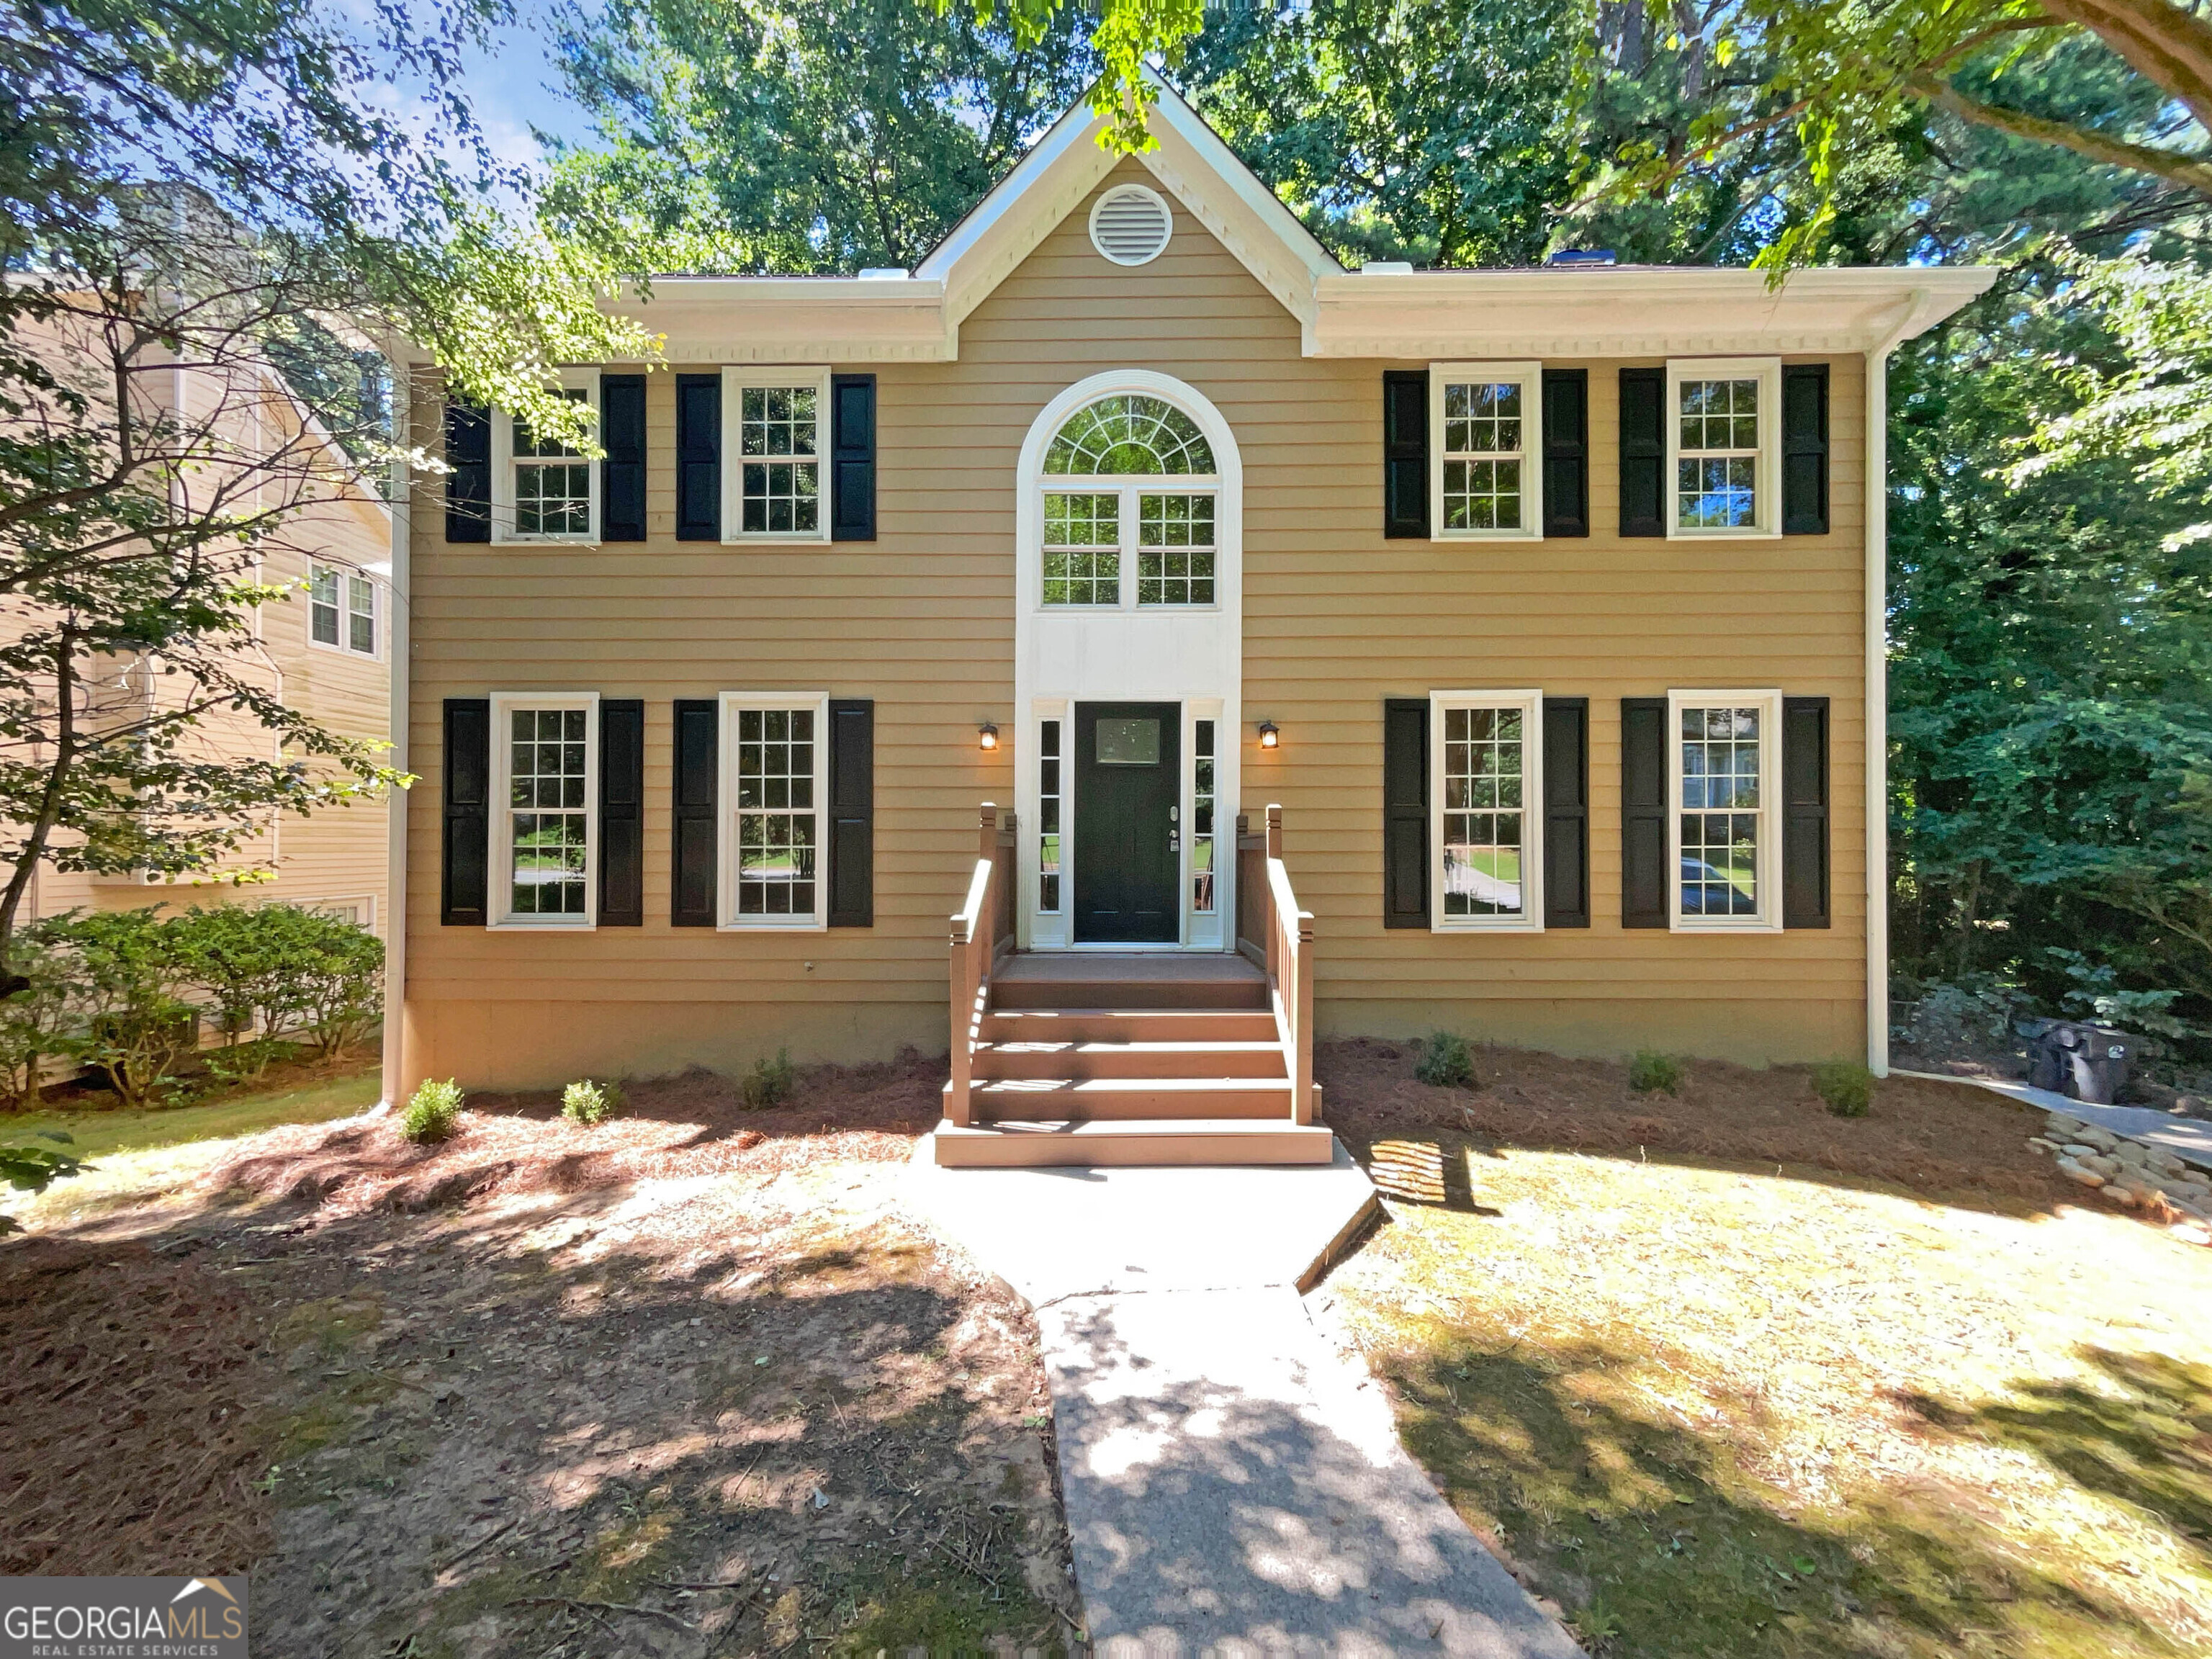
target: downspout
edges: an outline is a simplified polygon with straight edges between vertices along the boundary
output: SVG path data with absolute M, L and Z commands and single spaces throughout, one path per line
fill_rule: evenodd
M 1889 1073 L 1889 910 L 1887 805 L 1887 369 L 1896 345 L 1920 331 L 1932 298 L 1928 289 L 1913 289 L 1902 319 L 1865 355 L 1865 410 L 1867 465 L 1864 509 L 1864 701 L 1866 801 L 1866 1064 L 1877 1078 Z
M 407 860 L 408 793 L 394 789 L 387 802 L 386 968 L 382 1049 L 382 1109 L 390 1109 L 401 1099 L 406 1018 L 406 954 L 410 912 Z M 391 602 L 386 635 L 389 691 L 389 737 L 392 767 L 407 770 L 410 748 L 410 570 L 412 489 L 410 468 L 402 455 L 394 459 L 388 490 L 392 520 Z

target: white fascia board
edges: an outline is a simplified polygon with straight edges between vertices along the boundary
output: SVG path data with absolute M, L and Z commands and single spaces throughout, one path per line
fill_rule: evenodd
M 1882 340 L 1924 331 L 1988 289 L 1997 274 L 1991 268 L 1827 268 L 1793 272 L 1778 290 L 1764 271 L 1713 268 L 1617 268 L 1577 270 L 1434 271 L 1320 277 L 1316 284 L 1317 315 L 1311 356 L 1424 360 L 1448 356 L 1592 357 L 1863 352 Z

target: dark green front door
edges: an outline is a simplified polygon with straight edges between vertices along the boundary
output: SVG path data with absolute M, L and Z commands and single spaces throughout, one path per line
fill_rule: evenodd
M 1179 939 L 1180 837 L 1178 832 L 1180 707 L 1175 703 L 1099 703 L 1076 705 L 1073 819 L 1074 939 L 1079 943 L 1176 943 Z

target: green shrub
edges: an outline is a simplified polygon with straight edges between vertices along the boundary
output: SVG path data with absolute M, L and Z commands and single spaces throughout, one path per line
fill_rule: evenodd
M 787 1048 L 780 1048 L 773 1060 L 764 1058 L 757 1061 L 752 1070 L 742 1081 L 743 1099 L 747 1109 L 762 1109 L 774 1107 L 788 1098 L 795 1083 L 795 1073 L 790 1061 Z
M 179 994 L 191 981 L 173 923 L 161 920 L 155 908 L 89 915 L 70 924 L 67 933 L 85 982 L 91 1015 L 83 1027 L 63 1041 L 58 1050 L 101 1071 L 125 1107 L 140 1110 L 163 1103 L 177 1087 L 174 1067 L 198 1048 L 198 1012 Z
M 624 1101 L 620 1083 L 612 1081 L 603 1084 L 586 1079 L 570 1083 L 562 1092 L 562 1114 L 571 1121 L 585 1126 L 595 1126 L 621 1113 Z
M 0 1000 L 0 1109 L 27 1110 L 36 1108 L 48 1062 L 70 1053 L 70 1039 L 82 1030 L 88 1017 L 90 991 L 69 932 L 78 913 L 30 922 L 19 929 L 12 944 L 10 966 L 28 982 L 21 990 Z
M 1435 1086 L 1469 1088 L 1474 1086 L 1475 1074 L 1472 1051 L 1465 1040 L 1455 1035 L 1438 1030 L 1423 1042 L 1415 1064 L 1415 1075 L 1419 1081 Z
M 1813 1087 L 1833 1115 L 1844 1117 L 1863 1117 L 1868 1113 L 1875 1077 L 1865 1065 L 1851 1060 L 1834 1060 L 1817 1066 L 1812 1074 Z
M 452 1133 L 465 1098 L 453 1079 L 424 1081 L 418 1087 L 402 1112 L 400 1133 L 408 1140 L 420 1145 L 444 1140 Z
M 1629 1083 L 1632 1089 L 1639 1092 L 1663 1091 L 1671 1095 L 1679 1095 L 1684 1077 L 1682 1066 L 1675 1057 L 1655 1050 L 1641 1050 L 1632 1058 L 1629 1068 Z

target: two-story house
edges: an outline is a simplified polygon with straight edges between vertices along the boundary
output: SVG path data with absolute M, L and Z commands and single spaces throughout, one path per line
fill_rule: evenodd
M 574 366 L 562 381 L 599 411 L 603 460 L 545 446 L 502 413 L 418 403 L 417 433 L 453 469 L 416 490 L 403 574 L 408 619 L 406 906 L 387 1076 L 510 1086 L 746 1063 L 784 1046 L 803 1060 L 953 1049 L 940 1158 L 979 1163 L 1326 1157 L 1310 1071 L 1314 1035 L 1460 1033 L 1577 1054 L 1659 1048 L 1751 1062 L 1884 1055 L 1882 365 L 1890 349 L 1984 289 L 1984 272 L 1908 268 L 1765 273 L 1565 263 L 1532 270 L 1345 271 L 1172 92 L 1163 92 L 1146 155 L 1109 155 L 1087 107 L 1072 110 L 916 270 L 840 277 L 661 277 L 629 303 L 667 341 L 664 363 Z

